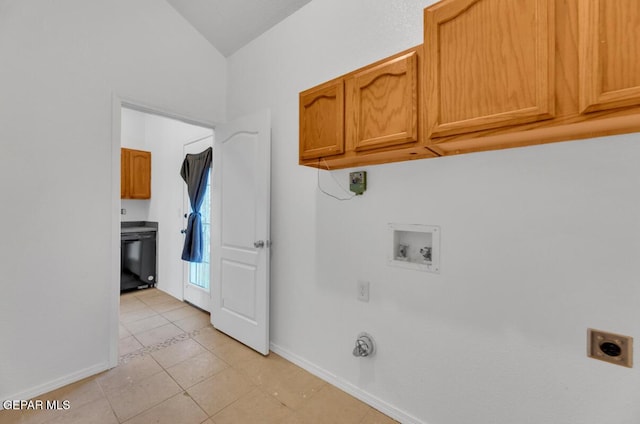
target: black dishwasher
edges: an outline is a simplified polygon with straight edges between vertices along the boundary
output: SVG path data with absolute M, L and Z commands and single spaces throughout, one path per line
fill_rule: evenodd
M 123 227 L 121 234 L 121 291 L 137 288 L 155 286 L 156 282 L 156 229 L 141 227 L 131 227 L 127 228 Z

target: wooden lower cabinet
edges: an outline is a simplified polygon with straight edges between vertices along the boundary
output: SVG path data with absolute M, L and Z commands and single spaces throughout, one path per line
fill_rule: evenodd
M 321 85 L 300 93 L 300 164 L 328 169 L 333 169 L 429 157 L 435 157 L 434 153 L 423 146 L 420 139 L 421 132 L 419 76 L 422 48 L 419 46 L 375 63 Z
M 124 148 L 121 148 L 121 199 L 151 199 L 151 152 Z

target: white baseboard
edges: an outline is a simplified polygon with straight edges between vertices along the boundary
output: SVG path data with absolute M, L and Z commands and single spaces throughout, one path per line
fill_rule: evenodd
M 26 400 L 33 399 L 41 395 L 91 376 L 97 374 L 110 368 L 108 362 L 104 362 L 84 369 L 62 377 L 42 384 L 19 393 L 14 394 L 0 400 L 2 401 L 7 400 Z M 1 402 L 0 404 L 0 410 L 3 409 Z
M 426 424 L 426 423 L 386 402 L 377 397 L 346 381 L 332 373 L 282 347 L 272 343 L 270 345 L 270 350 L 325 381 L 337 387 L 392 418 L 402 423 L 411 424 Z

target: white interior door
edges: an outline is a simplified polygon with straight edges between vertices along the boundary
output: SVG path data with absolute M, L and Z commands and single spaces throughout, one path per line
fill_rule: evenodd
M 207 192 L 201 208 L 201 213 L 203 233 L 203 261 L 200 263 L 194 263 L 183 261 L 183 283 L 184 289 L 183 296 L 186 301 L 200 308 L 209 312 L 211 311 L 211 237 L 212 219 L 215 217 L 211 213 L 211 186 L 212 174 L 210 171 Z M 196 154 L 201 152 L 212 146 L 213 142 L 213 136 L 184 144 L 183 153 L 183 157 L 187 154 Z M 186 184 L 183 184 L 183 227 L 186 230 L 188 218 L 191 208 Z
M 266 356 L 269 351 L 269 259 L 270 235 L 269 231 L 270 211 L 270 111 L 264 111 L 224 125 L 218 125 L 215 130 L 212 189 L 214 222 L 213 239 L 212 323 L 214 327 Z

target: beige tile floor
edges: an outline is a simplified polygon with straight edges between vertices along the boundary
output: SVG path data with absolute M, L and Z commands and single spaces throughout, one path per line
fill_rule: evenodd
M 121 295 L 120 336 L 120 363 L 118 367 L 38 397 L 42 400 L 70 400 L 71 408 L 66 411 L 0 411 L 0 424 L 26 423 L 33 424 L 116 424 L 120 423 L 135 424 L 157 423 L 162 424 L 263 424 L 349 423 L 386 424 L 396 422 L 374 409 L 273 353 L 264 357 L 216 330 L 209 323 L 209 315 L 156 289 L 147 289 Z

